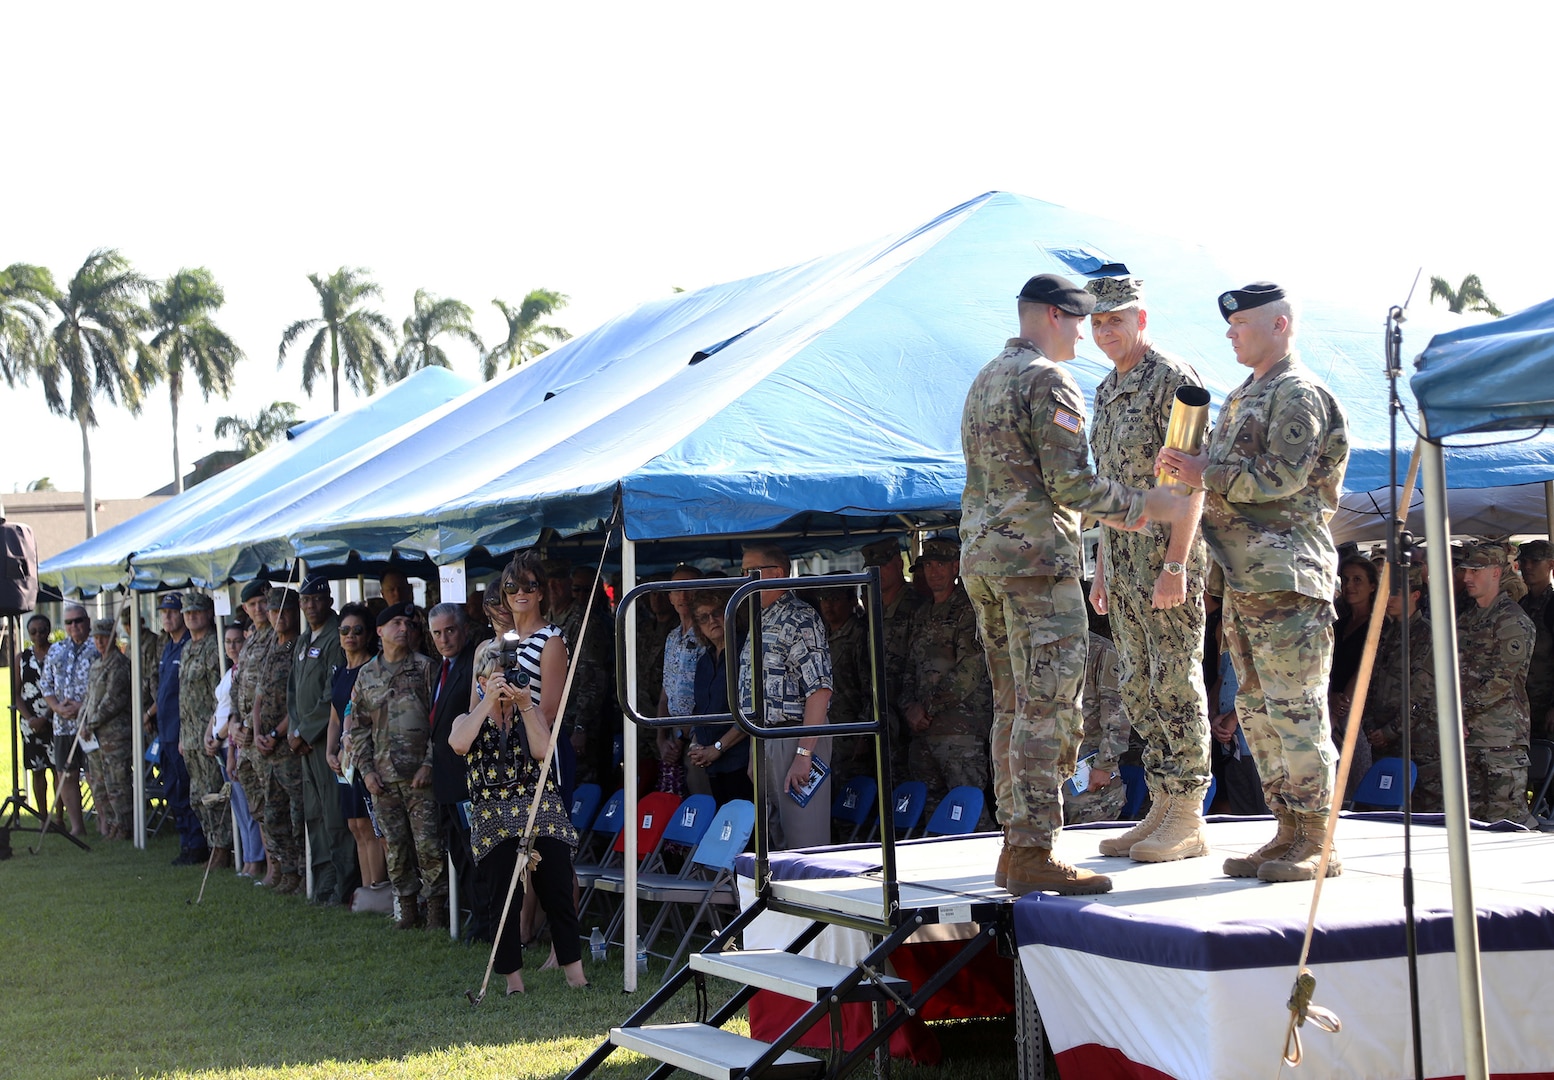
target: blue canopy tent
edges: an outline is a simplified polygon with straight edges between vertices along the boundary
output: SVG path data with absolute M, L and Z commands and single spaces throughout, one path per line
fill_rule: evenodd
M 1523 447 L 1521 431 L 1545 431 L 1554 419 L 1554 304 L 1554 299 L 1501 319 L 1436 335 L 1416 361 L 1417 373 L 1410 382 L 1423 420 L 1421 441 L 1427 543 L 1438 551 L 1450 542 L 1451 526 L 1448 514 L 1447 472 L 1457 466 L 1444 453 L 1442 439 L 1478 434 L 1500 434 L 1491 445 L 1496 451 Z M 1467 1076 L 1488 1076 L 1477 916 L 1473 898 L 1467 836 L 1468 814 L 1455 625 L 1449 618 L 1432 621 L 1435 680 L 1445 802 L 1451 857 L 1454 927 Z M 1452 569 L 1446 559 L 1432 559 L 1429 568 L 1430 588 L 1442 610 L 1451 611 L 1454 602 Z
M 278 490 L 425 412 L 428 408 L 461 395 L 471 388 L 471 381 L 439 367 L 423 370 L 354 408 L 291 428 L 287 440 L 235 465 L 179 495 L 47 560 L 40 568 L 40 577 L 65 592 L 91 595 L 104 589 L 131 586 L 146 589 L 183 584 L 197 578 L 187 573 L 167 578 L 142 573 L 140 564 L 152 552 L 207 529 L 240 508 L 272 502 Z
M 1046 270 L 1083 278 L 1120 263 L 1145 278 L 1155 340 L 1195 365 L 1217 402 L 1246 376 L 1229 349 L 1213 296 L 1252 275 L 1227 271 L 1200 247 L 1014 194 L 988 192 L 899 237 L 772 274 L 650 303 L 555 350 L 425 427 L 389 454 L 358 462 L 303 507 L 266 522 L 266 532 L 286 530 L 297 553 L 320 563 L 414 552 L 448 563 L 478 548 L 502 552 L 535 542 L 546 528 L 565 534 L 595 530 L 620 497 L 628 535 L 636 540 L 711 536 L 779 529 L 931 527 L 954 519 L 963 482 L 958 419 L 965 388 L 1013 330 L 1014 294 L 1027 275 Z M 1331 384 L 1349 412 L 1353 449 L 1348 486 L 1367 491 L 1388 482 L 1388 434 L 1380 319 L 1314 298 L 1302 298 L 1298 347 L 1305 361 Z M 1554 472 L 1522 447 L 1455 454 L 1461 484 L 1529 482 Z M 1111 366 L 1085 343 L 1071 370 L 1088 393 Z M 1456 320 L 1425 312 L 1415 322 Z

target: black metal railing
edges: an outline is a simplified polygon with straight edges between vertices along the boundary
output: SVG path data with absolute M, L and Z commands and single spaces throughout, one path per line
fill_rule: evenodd
M 756 757 L 752 771 L 756 817 L 756 889 L 763 899 L 770 897 L 770 876 L 767 811 L 762 799 L 761 739 L 801 737 L 792 724 L 772 725 L 765 723 L 764 654 L 761 644 L 761 592 L 802 591 L 861 585 L 864 589 L 871 671 L 871 720 L 825 725 L 823 731 L 801 733 L 826 737 L 873 735 L 879 788 L 876 801 L 882 850 L 882 910 L 886 922 L 893 921 L 899 909 L 890 738 L 884 643 L 884 609 L 876 566 L 854 573 L 840 573 L 817 577 L 761 579 L 757 571 L 745 579 L 718 578 L 652 582 L 636 586 L 621 599 L 616 617 L 617 697 L 623 710 L 634 722 L 653 729 L 696 725 L 737 724 L 754 742 Z M 725 606 L 726 647 L 733 662 L 725 665 L 730 712 L 658 718 L 641 716 L 627 687 L 626 658 L 635 645 L 626 641 L 626 611 L 641 597 L 653 592 L 715 590 L 729 593 Z M 735 653 L 737 617 L 741 603 L 750 606 L 749 633 L 743 646 Z M 742 698 L 740 671 L 749 664 L 751 699 L 747 710 Z

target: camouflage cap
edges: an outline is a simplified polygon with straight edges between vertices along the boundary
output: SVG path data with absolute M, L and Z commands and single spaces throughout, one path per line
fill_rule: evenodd
M 214 611 L 214 599 L 207 594 L 191 591 L 183 595 L 183 609 L 187 611 Z
M 297 594 L 289 588 L 275 587 L 270 589 L 266 599 L 267 609 L 272 612 L 281 610 L 285 607 L 296 608 L 298 604 Z
M 864 546 L 861 550 L 863 555 L 865 567 L 884 565 L 894 561 L 899 562 L 901 555 L 901 548 L 899 540 L 895 538 L 885 538 Z
M 1485 542 L 1472 545 L 1465 545 L 1463 558 L 1460 565 L 1465 569 L 1480 569 L 1494 567 L 1504 567 L 1507 562 L 1507 553 L 1504 547 L 1498 543 Z
M 923 545 L 921 561 L 955 561 L 959 559 L 961 554 L 959 540 L 939 537 L 926 540 Z
M 1517 558 L 1521 561 L 1546 561 L 1554 559 L 1554 546 L 1549 540 L 1537 539 L 1524 542 L 1518 547 Z
M 92 628 L 92 634 L 95 636 L 112 636 L 116 635 L 117 629 L 114 618 L 98 618 L 93 621 Z
M 1094 313 L 1102 313 L 1125 308 L 1143 306 L 1143 279 L 1133 276 L 1091 278 L 1084 289 L 1096 298 Z

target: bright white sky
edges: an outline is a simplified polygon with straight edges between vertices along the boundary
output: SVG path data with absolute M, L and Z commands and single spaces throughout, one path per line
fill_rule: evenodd
M 366 266 L 385 292 L 378 309 L 399 325 L 418 287 L 468 302 L 488 343 L 501 340 L 506 326 L 489 301 L 548 286 L 573 298 L 556 321 L 578 334 L 651 297 L 761 272 L 910 228 L 987 189 L 1005 189 L 1199 241 L 1254 276 L 1376 307 L 1377 323 L 1406 294 L 1416 266 L 1454 281 L 1473 271 L 1507 312 L 1554 296 L 1547 148 L 1548 51 L 1554 4 L 1070 4 L 1079 19 L 1045 22 L 1048 3 L 829 3 L 743 4 L 85 4 L 9 9 L 0 48 L 11 102 L 7 160 L 0 172 L 0 263 L 39 262 L 66 281 L 93 247 L 117 247 L 150 277 L 204 264 L 229 297 L 219 320 L 247 352 L 232 402 L 183 400 L 184 467 L 215 448 L 214 417 L 292 399 L 307 418 L 330 409 L 327 380 L 308 401 L 300 389 L 301 350 L 277 373 L 278 338 L 290 321 L 318 314 L 307 273 Z M 92 443 L 97 497 L 138 497 L 172 479 L 166 387 L 156 387 L 138 419 L 106 405 Z M 0 493 L 47 475 L 61 491 L 81 489 L 81 445 L 75 424 L 46 414 L 37 384 L 0 392 L 5 421 Z M 459 370 L 474 377 L 478 360 L 467 344 L 446 342 Z

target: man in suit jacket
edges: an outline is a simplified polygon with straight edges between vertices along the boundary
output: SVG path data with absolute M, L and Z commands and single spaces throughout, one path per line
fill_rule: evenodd
M 483 897 L 487 886 L 472 857 L 468 829 L 459 816 L 459 804 L 469 799 L 466 758 L 452 751 L 447 742 L 454 719 L 469 709 L 475 643 L 472 638 L 464 606 L 445 602 L 429 610 L 429 629 L 440 660 L 434 678 L 434 703 L 431 718 L 433 753 L 433 792 L 439 808 L 443 842 L 451 857 L 460 893 L 461 907 L 466 906 L 473 912 L 467 932 L 473 938 L 489 940 L 491 930 L 481 924 L 487 906 Z

